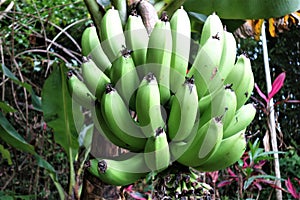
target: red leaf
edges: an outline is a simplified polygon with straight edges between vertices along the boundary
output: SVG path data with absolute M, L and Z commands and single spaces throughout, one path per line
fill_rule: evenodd
M 269 101 L 267 97 L 265 95 L 260 89 L 256 83 L 255 82 L 255 87 L 257 91 L 260 96 L 261 97 L 265 100 L 268 105 Z
M 272 85 L 272 89 L 269 93 L 268 96 L 268 100 L 272 99 L 275 94 L 281 89 L 284 83 L 285 78 L 286 74 L 285 72 L 282 72 L 274 81 Z
M 212 172 L 207 172 L 207 174 L 211 177 L 213 182 L 217 182 L 219 173 L 219 171 L 216 171 Z
M 217 186 L 219 188 L 223 187 L 227 185 L 231 184 L 232 180 L 223 180 L 225 181 L 221 181 Z
M 238 176 L 229 168 L 227 168 L 227 171 L 231 177 L 235 177 L 234 178 Z
M 285 181 L 285 184 L 290 194 L 295 198 L 300 198 L 300 194 L 297 194 L 296 190 L 293 185 L 289 178 L 287 178 L 289 179 Z

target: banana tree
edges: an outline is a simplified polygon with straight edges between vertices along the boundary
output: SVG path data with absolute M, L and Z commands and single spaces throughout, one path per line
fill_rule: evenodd
M 165 0 L 163 1 L 151 1 L 156 9 L 156 11 L 160 16 L 165 11 L 171 16 L 180 6 L 184 6 L 184 7 L 194 19 L 195 23 L 203 22 L 206 18 L 206 16 L 215 12 L 225 21 L 227 21 L 228 26 L 229 26 L 239 20 L 243 21 L 247 19 L 265 19 L 275 17 L 279 17 L 296 11 L 300 9 L 300 0 L 288 0 L 290 1 L 282 0 L 250 0 L 246 1 L 236 0 L 211 1 L 205 0 Z M 125 25 L 127 18 L 128 8 L 133 5 L 144 2 L 139 0 L 114 0 L 110 1 L 98 0 L 85 0 L 85 3 L 97 28 L 99 33 L 100 28 L 98 27 L 103 16 L 107 8 L 114 6 L 119 12 L 122 17 L 122 21 Z M 144 19 L 151 19 L 151 12 L 153 11 L 146 7 L 142 7 L 142 13 Z

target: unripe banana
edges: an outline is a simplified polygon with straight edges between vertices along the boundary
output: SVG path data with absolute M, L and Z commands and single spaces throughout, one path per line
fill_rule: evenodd
M 247 100 L 249 98 L 254 86 L 253 72 L 252 74 L 250 59 L 248 58 L 244 55 L 240 55 L 237 60 L 237 61 L 231 71 L 227 77 L 224 82 L 226 84 L 230 84 L 232 85 L 232 89 L 236 92 L 237 102 L 237 109 L 239 109 Z
M 209 38 L 213 37 L 217 38 L 219 37 L 222 42 L 223 40 L 223 31 L 224 29 L 221 21 L 218 15 L 214 13 L 210 15 L 209 15 L 204 23 L 202 30 L 201 37 L 199 42 L 201 47 L 207 42 Z
M 128 20 L 125 27 L 125 33 L 126 43 L 127 47 L 133 51 L 132 54 L 133 59 L 136 67 L 138 68 L 140 66 L 144 65 L 146 62 L 146 56 L 149 37 L 146 29 L 143 23 L 141 16 L 137 15 L 129 15 Z
M 102 115 L 100 102 L 96 102 L 95 105 L 95 106 L 91 111 L 93 122 L 96 128 L 101 135 L 109 141 L 115 145 L 122 148 L 130 150 L 132 152 L 137 152 L 141 151 L 141 149 L 131 146 L 123 141 L 124 140 L 119 139 L 110 128 L 109 128 Z
M 133 148 L 143 150 L 145 145 L 146 141 L 140 127 L 136 123 L 132 118 L 129 112 L 128 107 L 124 102 L 121 97 L 115 89 L 109 84 L 106 86 L 106 90 L 101 100 L 101 109 L 103 117 L 111 130 L 117 137 Z
M 172 32 L 172 55 L 171 60 L 170 83 L 170 88 L 173 93 L 175 93 L 182 82 L 184 82 L 189 62 L 190 47 L 191 37 L 191 29 L 190 20 L 186 11 L 182 7 L 176 11 L 173 15 L 170 21 L 171 28 Z
M 69 92 L 73 100 L 80 105 L 89 109 L 93 107 L 96 99 L 83 82 L 80 80 L 78 78 L 72 71 L 69 71 L 67 75 L 67 81 Z
M 195 123 L 198 111 L 198 97 L 196 87 L 194 83 L 194 78 L 187 78 L 184 83 L 180 85 L 177 91 L 172 99 L 170 112 L 168 120 L 168 134 L 169 138 L 173 141 L 180 141 L 186 139 L 190 134 L 192 130 Z
M 209 157 L 206 161 L 199 166 L 197 167 L 193 167 L 197 170 L 202 171 L 215 171 L 219 170 L 224 169 L 228 167 L 238 161 L 246 150 L 246 146 L 245 133 L 244 135 L 245 129 L 225 139 L 223 139 L 216 152 Z
M 114 60 L 120 56 L 120 53 L 122 49 L 125 44 L 125 38 L 121 21 L 118 10 L 115 10 L 113 7 L 106 12 L 101 21 L 100 28 L 101 26 L 100 34 L 101 44 L 103 49 L 110 61 L 111 62 L 115 61 Z
M 95 63 L 100 70 L 106 73 L 108 72 L 111 66 L 111 63 L 102 48 L 97 34 L 96 27 L 94 26 L 90 26 L 85 29 L 82 35 L 81 41 L 82 51 L 82 55 L 91 57 L 91 58 Z
M 243 105 L 241 108 L 240 107 L 237 111 L 235 115 L 227 127 L 227 128 L 224 129 L 224 136 L 222 137 L 226 138 L 231 136 L 242 130 L 246 129 L 247 126 L 251 123 L 254 118 L 256 114 L 256 110 L 252 103 L 251 103 Z
M 226 78 L 234 66 L 236 59 L 237 48 L 236 47 L 236 41 L 232 33 L 225 31 L 224 32 L 224 36 L 223 49 L 221 58 L 219 66 L 220 75 L 223 79 L 227 79 Z
M 140 82 L 134 63 L 134 62 L 131 56 L 131 51 L 126 48 L 124 48 L 121 53 L 123 54 L 113 62 L 112 65 L 110 73 L 111 81 L 114 85 L 115 88 L 121 96 L 127 106 L 131 106 L 129 107 L 134 110 L 135 108 L 135 92 Z
M 93 175 L 101 180 L 107 184 L 111 185 L 122 186 L 132 184 L 140 179 L 145 177 L 150 170 L 146 166 L 143 153 L 127 153 L 111 159 L 106 158 L 104 159 L 99 158 L 90 160 L 85 163 L 86 169 Z
M 82 69 L 82 75 L 85 83 L 88 88 L 93 95 L 99 100 L 101 99 L 103 94 L 105 90 L 105 86 L 109 83 L 110 83 L 110 79 L 99 69 L 93 61 L 94 60 L 84 57 L 83 58 L 83 62 L 81 67 Z
M 217 90 L 223 86 L 223 80 L 219 72 L 218 68 L 222 54 L 223 48 L 223 35 L 217 36 L 219 37 L 212 36 L 208 38 L 204 45 L 205 46 L 200 47 L 194 62 L 191 68 L 188 73 L 188 77 L 194 76 L 197 89 L 198 97 L 199 99 L 208 94 L 213 92 Z
M 228 126 L 228 125 L 232 120 L 235 114 L 237 105 L 235 92 L 229 87 L 231 86 L 224 86 L 221 91 L 217 93 L 213 99 L 212 99 L 210 104 L 202 110 L 200 110 L 200 121 L 199 126 L 201 126 L 211 119 L 213 117 L 217 117 L 221 120 L 223 124 L 223 128 Z
M 155 132 L 152 137 L 148 138 L 145 146 L 144 155 L 146 164 L 151 171 L 161 171 L 165 169 L 169 166 L 170 162 L 170 155 L 168 142 L 166 134 L 163 128 L 161 127 L 160 127 L 155 130 Z
M 211 120 L 198 129 L 198 126 L 196 126 L 196 131 L 193 131 L 192 135 L 188 138 L 186 142 L 183 141 L 179 142 L 170 142 L 170 148 L 171 154 L 175 160 L 183 165 L 187 166 L 194 167 L 198 166 L 205 162 L 218 148 L 222 140 L 223 134 L 223 126 L 220 120 L 213 117 Z
M 169 83 L 171 55 L 172 49 L 172 37 L 170 25 L 167 15 L 163 15 L 161 19 L 155 25 L 150 35 L 148 46 L 147 55 L 146 59 L 148 63 L 142 69 L 144 76 L 150 72 L 154 73 L 154 74 L 158 81 L 159 85 L 160 94 L 161 100 L 162 105 L 166 103 L 169 100 L 170 96 Z
M 244 72 L 243 76 L 242 81 L 235 91 L 237 98 L 237 109 L 241 108 L 247 101 L 250 97 L 254 87 L 254 77 L 251 66 L 250 60 L 251 59 L 247 58 L 244 67 Z
M 156 78 L 153 73 L 148 73 L 143 79 L 137 90 L 136 101 L 136 111 L 138 119 L 139 124 L 142 128 L 144 135 L 147 137 L 153 136 L 153 134 L 157 127 L 163 127 L 165 126 L 165 122 L 163 118 L 161 109 L 160 100 L 160 96 L 158 84 Z

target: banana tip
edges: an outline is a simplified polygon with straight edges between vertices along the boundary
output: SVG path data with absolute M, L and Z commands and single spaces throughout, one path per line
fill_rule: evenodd
M 107 162 L 104 160 L 100 160 L 98 163 L 98 169 L 99 173 L 105 173 L 105 172 L 107 169 Z

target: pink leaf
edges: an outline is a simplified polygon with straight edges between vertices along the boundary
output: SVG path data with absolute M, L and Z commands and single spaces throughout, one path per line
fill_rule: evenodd
M 231 177 L 237 177 L 237 175 L 229 168 L 227 168 L 227 171 Z
M 217 182 L 219 173 L 219 171 L 216 171 L 212 172 L 208 172 L 208 174 L 212 179 L 213 182 Z
M 268 100 L 272 99 L 275 94 L 281 89 L 284 83 L 285 78 L 286 74 L 285 72 L 282 72 L 274 81 L 272 85 L 272 89 L 269 93 L 268 96 Z
M 255 82 L 255 87 L 257 91 L 261 98 L 262 97 L 266 102 L 267 104 L 269 101 L 267 97 L 265 95 L 260 89 L 256 83 Z
M 293 185 L 289 178 L 287 178 L 289 179 L 285 181 L 285 184 L 290 194 L 295 198 L 299 198 L 300 196 L 299 194 L 297 194 L 296 190 Z
M 225 181 L 221 181 L 217 186 L 219 188 L 223 187 L 232 183 L 232 180 L 223 180 Z

